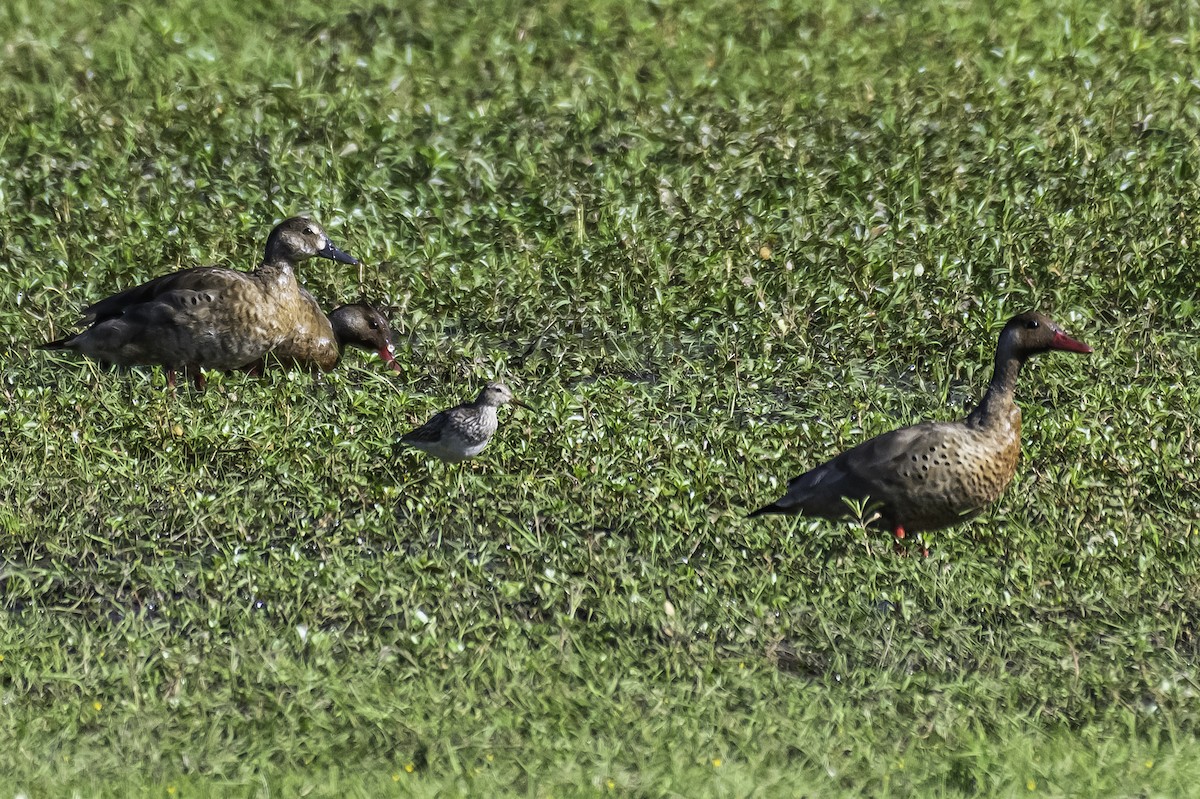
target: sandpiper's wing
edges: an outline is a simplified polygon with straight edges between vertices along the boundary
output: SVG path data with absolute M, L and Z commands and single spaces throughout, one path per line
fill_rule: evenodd
M 450 421 L 452 409 L 438 413 L 424 424 L 401 437 L 400 441 L 405 444 L 422 445 L 436 444 L 441 441 L 443 433 Z

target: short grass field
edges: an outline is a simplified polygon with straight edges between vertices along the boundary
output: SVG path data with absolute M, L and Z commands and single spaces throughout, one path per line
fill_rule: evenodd
M 0 7 L 0 442 L 0 798 L 266 796 L 776 797 L 1169 797 L 1193 795 L 1200 780 L 1200 483 L 1197 436 L 1200 417 L 1200 31 L 1195 4 L 1159 2 L 761 2 L 579 0 L 380 3 L 15 0 Z M 328 307 L 365 297 L 389 307 L 402 374 L 359 352 L 332 374 L 211 375 L 207 392 L 166 390 L 162 372 L 109 373 L 82 359 L 33 347 L 73 329 L 81 305 L 169 270 L 212 263 L 252 269 L 275 221 L 308 212 L 364 266 L 307 261 L 299 277 Z M 743 515 L 780 495 L 787 480 L 868 436 L 917 420 L 959 418 L 982 392 L 1003 321 L 1034 307 L 1095 348 L 1093 356 L 1051 353 L 1029 363 L 1017 391 L 1026 417 L 1022 466 L 1004 498 L 976 520 L 930 537 L 930 556 L 894 554 L 889 536 L 857 524 Z M 398 435 L 499 377 L 534 409 L 505 408 L 496 442 L 476 461 L 451 467 L 393 447 Z

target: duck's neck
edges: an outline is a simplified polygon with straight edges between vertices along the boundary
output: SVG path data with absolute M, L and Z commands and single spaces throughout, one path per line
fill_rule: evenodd
M 298 290 L 299 285 L 295 277 L 293 264 L 287 261 L 274 260 L 272 261 L 265 261 L 255 269 L 252 275 L 266 291 L 274 292 L 277 297 L 290 296 Z
M 338 331 L 336 327 L 334 329 L 334 347 L 336 351 L 336 358 L 333 363 L 333 366 L 337 366 L 340 362 L 351 346 L 359 346 L 366 350 L 371 348 L 364 344 L 359 344 L 351 341 L 349 335 L 344 335 Z
M 1015 407 L 1015 384 L 1024 359 L 1010 352 L 1001 351 L 997 353 L 993 376 L 986 392 L 976 407 L 967 418 L 967 425 L 987 428 L 1007 423 Z
M 286 279 L 294 280 L 294 266 L 290 261 L 283 259 L 265 259 L 254 271 L 258 274 L 273 277 L 283 276 Z

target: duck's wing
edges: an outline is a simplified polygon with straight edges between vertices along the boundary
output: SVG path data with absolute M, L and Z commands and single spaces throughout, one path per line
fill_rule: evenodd
M 783 498 L 753 513 L 792 513 L 830 518 L 844 517 L 848 512 L 847 500 L 858 502 L 868 500 L 886 504 L 913 481 L 913 466 L 919 471 L 924 462 L 920 458 L 943 439 L 945 423 L 928 422 L 881 434 L 851 449 L 791 480 Z
M 861 489 L 855 496 L 862 497 L 871 496 L 884 499 L 898 488 L 902 490 L 917 481 L 913 471 L 920 472 L 929 462 L 929 454 L 939 449 L 953 423 L 927 422 L 902 428 L 879 435 L 835 458 L 830 465 L 851 487 Z
M 84 324 L 93 324 L 122 316 L 130 309 L 156 300 L 173 293 L 189 296 L 222 291 L 233 284 L 246 280 L 246 273 L 219 267 L 197 267 L 164 275 L 105 298 L 82 309 Z

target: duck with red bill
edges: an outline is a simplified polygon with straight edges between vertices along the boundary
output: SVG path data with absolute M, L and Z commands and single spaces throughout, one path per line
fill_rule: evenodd
M 1020 453 L 1021 412 L 1014 399 L 1016 381 L 1022 365 L 1032 356 L 1052 350 L 1089 354 L 1092 348 L 1068 335 L 1061 327 L 1042 313 L 1030 312 L 1012 317 L 999 336 L 992 379 L 980 403 L 964 420 L 953 422 L 926 422 L 879 435 L 792 479 L 783 497 L 749 514 L 753 517 L 768 514 L 789 514 L 834 519 L 854 516 L 853 508 L 865 509 L 871 526 L 889 529 L 899 540 L 907 534 L 940 529 L 967 520 L 998 499 L 1014 477 Z

